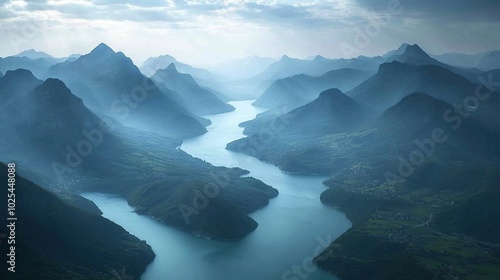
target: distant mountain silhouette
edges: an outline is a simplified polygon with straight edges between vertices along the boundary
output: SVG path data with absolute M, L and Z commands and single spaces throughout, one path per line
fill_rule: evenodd
M 479 63 L 489 52 L 483 52 L 481 53 L 474 54 L 452 53 L 447 53 L 439 55 L 431 55 L 431 57 L 449 65 L 458 67 L 471 68 L 477 67 Z
M 179 71 L 181 73 L 188 74 L 192 76 L 193 78 L 198 79 L 206 80 L 215 78 L 213 74 L 209 71 L 205 69 L 201 68 L 197 68 L 187 64 L 178 61 L 173 57 L 169 55 L 163 55 L 161 56 L 148 58 L 142 65 L 140 68 L 143 73 L 148 76 L 154 75 L 158 70 L 166 68 L 173 63 Z
M 29 49 L 29 50 L 22 51 L 22 52 L 14 56 L 17 57 L 26 57 L 30 59 L 34 60 L 42 58 L 49 59 L 53 59 L 54 57 L 44 52 L 40 52 L 33 49 Z
M 168 88 L 178 93 L 170 98 L 176 101 L 189 111 L 198 115 L 206 115 L 215 114 L 233 111 L 234 107 L 223 102 L 219 99 L 210 91 L 198 85 L 191 75 L 187 74 L 182 74 L 178 72 L 174 63 L 172 63 L 167 68 L 158 70 L 151 78 L 158 83 L 163 83 Z
M 322 75 L 329 71 L 345 68 L 349 68 L 368 71 L 373 71 L 377 69 L 378 65 L 385 60 L 381 57 L 368 58 L 362 56 L 350 59 L 328 59 L 321 56 L 317 56 L 311 60 L 306 60 L 291 58 L 285 54 L 280 60 L 272 64 L 265 70 L 259 74 L 251 78 L 254 81 L 272 81 L 296 75 L 302 74 L 314 76 Z
M 55 64 L 70 60 L 70 61 L 76 59 L 79 55 L 72 55 L 68 57 L 56 58 L 46 53 L 31 49 L 22 52 L 16 55 L 3 58 L 0 58 L 0 71 L 5 72 L 9 70 L 15 70 L 21 68 L 29 70 L 33 73 L 36 77 L 44 79 L 48 78 L 47 72 L 50 67 Z
M 141 128 L 151 129 L 166 133 L 172 137 L 188 137 L 201 134 L 206 131 L 195 117 L 162 93 L 151 79 L 144 77 L 137 67 L 132 63 L 131 59 L 120 52 L 116 53 L 106 45 L 102 43 L 88 54 L 82 56 L 73 62 L 54 65 L 50 70 L 51 74 L 61 79 L 71 88 L 75 95 L 81 98 L 88 107 L 103 114 L 107 114 L 118 119 L 126 124 Z
M 484 58 L 480 60 L 477 66 L 478 68 L 486 70 L 500 69 L 500 51 L 492 51 L 494 52 L 489 52 Z
M 0 108 L 4 107 L 9 104 L 16 98 L 25 94 L 34 88 L 42 83 L 42 81 L 37 79 L 31 72 L 25 69 L 18 69 L 13 71 L 7 71 L 5 75 L 0 78 L 0 96 L 2 99 L 2 103 L 0 106 Z
M 34 60 L 26 57 L 9 56 L 11 57 L 0 58 L 0 70 L 4 73 L 10 70 L 15 70 L 20 68 L 29 70 L 36 76 L 42 78 L 46 77 L 48 69 L 53 65 L 59 61 L 44 59 L 46 58 L 39 58 Z
M 388 57 L 387 62 L 391 62 L 396 61 L 403 63 L 415 65 L 438 65 L 443 66 L 443 63 L 431 57 L 416 44 L 413 45 L 403 44 L 390 56 Z
M 272 83 L 270 87 L 266 89 L 262 96 L 253 103 L 253 105 L 262 107 L 271 108 L 286 106 L 297 107 L 305 104 L 317 98 L 321 92 L 331 88 L 338 88 L 342 91 L 348 91 L 357 86 L 371 76 L 371 72 L 353 69 L 341 69 L 330 71 L 318 77 L 314 77 L 302 74 L 278 80 Z
M 153 57 L 146 60 L 140 68 L 143 73 L 149 77 L 155 74 L 158 70 L 167 68 L 170 64 L 174 64 L 179 73 L 188 74 L 192 76 L 192 77 L 200 86 L 216 95 L 219 99 L 225 102 L 232 100 L 234 100 L 234 96 L 229 97 L 233 93 L 226 90 L 226 85 L 221 81 L 221 77 L 203 68 L 198 68 L 178 61 L 173 57 L 169 55 L 163 55 L 158 57 Z

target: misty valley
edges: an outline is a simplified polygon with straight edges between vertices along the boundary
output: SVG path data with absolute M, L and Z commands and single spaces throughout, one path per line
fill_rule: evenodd
M 216 68 L 197 68 L 167 55 L 148 58 L 139 68 L 129 56 L 101 42 L 86 54 L 58 58 L 33 49 L 0 59 L 0 181 L 10 188 L 2 186 L 0 220 L 15 222 L 15 230 L 2 226 L 0 248 L 3 256 L 15 249 L 0 266 L 2 279 L 133 279 L 154 280 L 239 279 L 244 280 L 357 279 L 498 279 L 500 272 L 500 58 L 497 50 L 478 54 L 431 55 L 416 44 L 404 44 L 382 55 L 335 59 L 318 56 L 302 59 L 283 56 L 279 59 L 252 57 Z

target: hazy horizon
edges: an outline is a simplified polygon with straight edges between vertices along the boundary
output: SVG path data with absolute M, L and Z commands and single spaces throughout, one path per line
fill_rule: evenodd
M 491 0 L 471 1 L 459 0 L 450 5 L 443 1 L 421 1 L 393 0 L 376 3 L 364 0 L 304 1 L 198 1 L 158 0 L 139 3 L 108 0 L 81 1 L 77 0 L 52 1 L 42 0 L 32 2 L 2 0 L 0 4 L 0 33 L 7 43 L 0 45 L 0 56 L 4 57 L 17 54 L 24 50 L 31 49 L 45 52 L 56 57 L 63 57 L 75 53 L 85 54 L 103 41 L 116 51 L 122 51 L 140 66 L 147 58 L 167 54 L 185 63 L 200 66 L 214 65 L 225 61 L 252 56 L 278 58 L 285 54 L 291 57 L 302 58 L 320 55 L 330 58 L 354 57 L 359 55 L 376 56 L 396 48 L 403 43 L 418 44 L 430 54 L 439 54 L 452 52 L 473 53 L 500 49 L 500 39 L 497 35 L 500 23 L 495 15 L 500 9 L 500 2 Z

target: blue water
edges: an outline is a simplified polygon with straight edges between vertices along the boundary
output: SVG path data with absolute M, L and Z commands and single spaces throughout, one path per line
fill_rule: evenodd
M 226 144 L 243 136 L 239 123 L 254 118 L 260 110 L 252 106 L 250 101 L 239 101 L 230 103 L 237 108 L 235 112 L 207 117 L 213 121 L 207 133 L 199 137 L 185 141 L 180 148 L 188 153 L 218 166 L 239 167 L 251 171 L 250 175 L 279 190 L 279 196 L 271 200 L 268 206 L 249 215 L 260 224 L 255 231 L 239 242 L 220 242 L 198 238 L 145 216 L 137 215 L 124 199 L 116 196 L 98 193 L 87 193 L 83 196 L 94 201 L 108 219 L 120 225 L 132 234 L 147 242 L 154 250 L 156 258 L 140 278 L 144 280 L 159 280 L 163 279 L 178 280 L 256 280 L 279 279 L 299 280 L 338 279 L 312 265 L 311 259 L 352 225 L 343 213 L 321 204 L 319 197 L 325 186 L 321 183 L 327 177 L 313 176 L 300 176 L 285 174 L 276 167 L 245 155 L 225 150 Z

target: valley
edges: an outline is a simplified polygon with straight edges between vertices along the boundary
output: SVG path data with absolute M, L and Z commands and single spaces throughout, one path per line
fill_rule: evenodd
M 327 178 L 322 176 L 296 176 L 284 174 L 277 168 L 251 157 L 225 150 L 225 143 L 242 136 L 242 128 L 238 128 L 238 123 L 253 118 L 260 110 L 250 105 L 251 101 L 230 102 L 237 110 L 233 112 L 219 115 L 207 116 L 212 122 L 207 134 L 196 138 L 185 140 L 180 148 L 191 155 L 204 160 L 216 166 L 237 167 L 250 171 L 249 175 L 275 187 L 279 192 L 279 196 L 270 200 L 269 205 L 249 215 L 253 219 L 259 224 L 258 228 L 242 240 L 235 242 L 221 242 L 214 240 L 205 240 L 183 233 L 172 227 L 158 222 L 148 217 L 131 213 L 132 209 L 122 198 L 96 193 L 83 193 L 84 197 L 89 198 L 97 204 L 107 218 L 115 222 L 151 245 L 157 256 L 142 276 L 143 280 L 158 279 L 159 275 L 166 276 L 176 279 L 193 279 L 203 275 L 203 279 L 281 279 L 293 265 L 301 266 L 303 262 L 308 266 L 312 265 L 315 249 L 319 246 L 323 249 L 325 245 L 339 236 L 350 227 L 350 223 L 343 214 L 333 208 L 322 205 L 319 199 L 320 194 L 326 187 L 321 183 Z M 337 279 L 316 267 L 312 273 L 307 273 L 309 279 Z M 259 267 L 258 272 L 253 268 Z
M 150 57 L 139 67 L 123 53 L 102 42 L 85 54 L 56 58 L 33 49 L 0 60 L 0 130 L 0 162 L 15 162 L 19 172 L 20 216 L 30 223 L 20 223 L 19 250 L 30 257 L 19 257 L 22 272 L 7 279 L 103 279 L 119 276 L 146 279 L 246 279 L 365 279 L 497 279 L 500 272 L 500 135 L 500 94 L 497 81 L 497 51 L 468 55 L 464 54 L 430 55 L 417 44 L 405 44 L 382 55 L 332 59 L 317 55 L 304 59 L 283 56 L 279 59 L 247 58 L 210 70 L 189 65 L 169 55 Z M 8 217 L 3 206 L 0 218 Z

